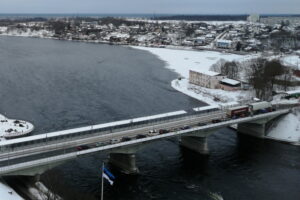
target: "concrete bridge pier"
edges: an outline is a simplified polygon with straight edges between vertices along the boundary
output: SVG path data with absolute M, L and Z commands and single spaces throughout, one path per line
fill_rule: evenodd
M 280 115 L 271 116 L 261 119 L 243 123 L 238 124 L 238 130 L 237 128 L 238 133 L 240 133 L 256 137 L 261 138 L 265 138 L 267 135 L 270 128 L 271 126 L 272 128 L 273 123 L 276 123 L 276 120 L 286 114 L 278 114 Z
M 250 123 L 241 123 L 243 124 L 238 124 L 238 132 L 244 134 L 260 138 L 264 138 L 266 134 L 266 124 Z
M 109 163 L 118 168 L 122 173 L 129 174 L 136 174 L 140 171 L 139 170 L 136 165 L 136 158 L 135 154 L 116 153 L 115 153 L 111 153 L 109 157 Z
M 208 146 L 207 137 L 218 130 L 220 128 L 213 128 L 215 129 L 211 129 L 201 130 L 195 131 L 183 136 L 181 136 L 180 143 L 181 146 L 188 149 L 193 151 L 202 155 L 207 155 L 209 154 L 209 150 Z
M 208 155 L 209 153 L 208 145 L 207 141 L 207 137 L 188 136 L 182 136 L 181 139 L 181 146 L 182 146 L 195 152 L 204 155 Z
M 137 145 L 129 146 L 119 147 L 121 148 L 112 149 L 109 155 L 109 163 L 116 167 L 118 169 L 123 173 L 128 174 L 135 174 L 139 173 L 139 170 L 137 166 L 136 165 L 136 152 L 142 148 L 144 146 L 140 144 Z

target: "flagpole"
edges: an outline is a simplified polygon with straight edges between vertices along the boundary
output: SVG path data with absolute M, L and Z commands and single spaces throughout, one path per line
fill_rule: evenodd
M 103 161 L 102 167 L 102 171 L 101 178 L 102 176 L 101 183 L 102 181 L 101 186 L 101 200 L 103 200 L 103 196 L 104 184 L 103 178 L 104 168 L 104 163 Z

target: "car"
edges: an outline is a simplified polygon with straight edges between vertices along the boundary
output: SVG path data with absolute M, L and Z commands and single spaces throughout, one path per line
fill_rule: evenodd
M 196 125 L 200 126 L 204 126 L 208 124 L 200 122 Z
M 150 130 L 147 135 L 150 136 L 152 136 L 157 135 L 157 131 L 154 129 L 152 130 Z
M 218 119 L 214 119 L 213 118 L 212 123 L 218 123 L 222 121 L 223 120 Z
M 103 146 L 102 145 L 102 143 L 101 142 L 97 142 L 96 144 L 95 142 L 95 147 Z
M 84 150 L 91 148 L 87 145 L 80 145 L 82 146 L 78 146 L 75 148 L 79 151 Z
M 168 133 L 170 131 L 165 129 L 160 129 L 159 131 L 159 135 L 160 134 Z
M 189 128 L 191 127 L 186 125 L 182 127 L 181 126 L 181 130 L 191 129 Z
M 157 130 L 153 129 L 154 130 L 149 130 L 149 133 L 157 133 Z
M 136 139 L 146 138 L 147 136 L 143 134 L 138 134 L 136 137 Z
M 131 141 L 130 140 L 132 139 L 129 137 L 122 137 L 121 142 Z
M 121 141 L 118 139 L 111 139 L 110 142 L 110 144 L 115 144 Z

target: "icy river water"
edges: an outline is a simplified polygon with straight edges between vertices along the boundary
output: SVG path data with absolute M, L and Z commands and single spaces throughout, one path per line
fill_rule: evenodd
M 179 76 L 164 67 L 165 63 L 153 55 L 147 52 L 126 47 L 40 39 L 0 36 L 0 112 L 10 118 L 16 118 L 31 121 L 36 127 L 34 134 L 130 118 L 180 110 L 187 110 L 204 104 L 180 93 L 171 88 L 170 81 Z M 148 145 L 142 150 L 137 155 L 140 174 L 136 176 L 128 176 L 117 174 L 116 184 L 112 187 L 105 185 L 105 199 L 128 200 L 168 199 L 173 200 L 213 200 L 217 199 L 234 200 L 251 200 L 255 199 L 268 200 L 298 200 L 300 196 L 300 147 L 273 142 L 238 136 L 235 132 L 229 129 L 223 129 L 209 137 L 210 157 L 202 157 L 180 148 L 176 139 L 159 141 Z M 64 183 L 66 190 L 88 195 L 95 199 L 99 199 L 101 185 L 100 174 L 100 168 L 102 161 L 108 159 L 105 152 L 71 161 L 52 170 L 52 174 L 59 174 L 60 182 Z

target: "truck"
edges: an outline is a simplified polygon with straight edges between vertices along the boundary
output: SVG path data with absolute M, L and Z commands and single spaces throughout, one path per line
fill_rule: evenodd
M 236 118 L 248 116 L 250 114 L 249 109 L 249 107 L 247 106 L 238 106 L 236 107 L 228 108 L 227 111 L 227 116 L 231 118 Z
M 261 101 L 263 102 L 257 102 L 249 104 L 249 108 L 251 113 L 254 114 L 258 114 L 262 113 L 271 112 L 272 110 L 272 105 L 271 103 L 266 101 Z

